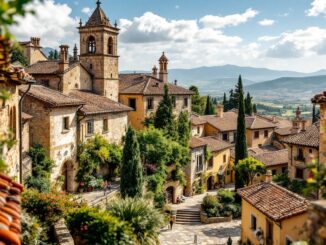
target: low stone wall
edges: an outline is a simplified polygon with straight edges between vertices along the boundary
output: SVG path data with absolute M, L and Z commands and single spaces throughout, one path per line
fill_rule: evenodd
M 205 212 L 201 212 L 200 217 L 202 223 L 206 224 L 217 223 L 228 222 L 232 221 L 232 216 L 226 217 L 208 217 L 206 213 Z
M 74 241 L 67 227 L 66 228 L 65 220 L 63 219 L 61 219 L 55 224 L 54 229 L 55 235 L 57 242 L 58 245 L 75 245 Z

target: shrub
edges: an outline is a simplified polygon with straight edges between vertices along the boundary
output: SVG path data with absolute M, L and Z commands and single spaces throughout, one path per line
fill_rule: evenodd
M 125 199 L 118 199 L 108 205 L 107 210 L 111 215 L 129 223 L 133 229 L 139 243 L 144 245 L 148 244 L 156 244 L 161 226 L 164 224 L 164 218 L 162 214 L 152 206 L 149 202 L 142 199 L 127 198 Z
M 38 177 L 30 176 L 26 179 L 25 184 L 27 188 L 32 188 L 38 190 L 40 192 L 49 192 L 50 190 L 50 182 L 49 178 L 42 177 Z
M 235 197 L 235 193 L 229 190 L 225 189 L 219 189 L 217 193 L 218 198 L 221 203 L 233 203 L 235 200 L 234 195 Z
M 22 234 L 22 244 L 27 245 L 31 245 L 40 244 L 43 234 L 44 236 L 42 227 L 37 218 L 34 217 L 24 212 L 22 214 L 21 224 Z
M 71 200 L 70 196 L 60 193 L 56 192 L 46 193 L 41 193 L 36 190 L 31 189 L 23 192 L 22 199 L 22 207 L 30 214 L 38 218 L 44 224 L 49 227 L 55 223 L 61 218 L 65 216 L 70 209 L 77 206 L 77 204 Z
M 117 218 L 112 216 L 105 212 L 90 208 L 79 208 L 71 211 L 68 215 L 66 219 L 68 227 L 73 235 L 73 236 L 77 236 L 87 242 L 84 244 L 105 245 L 116 245 L 135 244 L 135 237 L 130 226 L 126 223 L 121 221 Z
M 218 207 L 216 206 L 220 203 L 218 203 L 218 198 L 217 200 L 216 196 L 210 195 L 206 195 L 203 200 L 203 207 L 205 210 L 208 209 Z

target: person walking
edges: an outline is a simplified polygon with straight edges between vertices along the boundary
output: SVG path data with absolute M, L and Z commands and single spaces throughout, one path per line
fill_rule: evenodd
M 171 215 L 170 218 L 170 228 L 172 231 L 173 225 L 175 222 L 175 217 L 176 219 L 175 215 Z

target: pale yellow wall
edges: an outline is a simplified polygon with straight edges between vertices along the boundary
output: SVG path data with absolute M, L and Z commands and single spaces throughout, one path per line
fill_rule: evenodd
M 271 143 L 272 138 L 274 130 L 275 129 L 265 129 L 253 130 L 247 129 L 246 132 L 247 141 L 248 147 L 257 147 L 260 145 L 264 146 L 265 145 L 270 145 Z M 254 138 L 255 131 L 259 131 L 259 138 Z M 264 131 L 267 130 L 268 130 L 268 137 L 265 137 L 264 135 Z
M 210 124 L 206 123 L 204 127 L 205 131 L 205 136 L 218 136 L 219 132 L 219 130 L 214 127 L 213 128 Z
M 225 169 L 226 169 L 230 159 L 230 149 L 225 149 L 225 150 L 214 152 L 212 152 L 213 164 L 213 168 L 209 169 L 208 166 L 208 162 L 207 165 L 207 173 L 212 173 L 217 174 L 221 168 L 223 173 Z M 224 163 L 223 158 L 224 154 L 226 156 L 226 160 Z
M 80 122 L 79 139 L 83 142 L 92 137 L 96 134 L 103 136 L 109 143 L 121 144 L 123 136 L 124 136 L 128 126 L 128 121 L 127 112 L 120 113 L 111 113 L 95 115 L 90 115 L 85 118 Z M 87 120 L 94 120 L 94 134 L 88 135 L 87 132 Z M 103 131 L 103 120 L 108 118 L 108 131 Z
M 305 234 L 300 234 L 300 233 L 307 218 L 307 213 L 305 213 L 300 215 L 294 216 L 280 222 L 273 222 L 273 244 L 281 245 L 285 245 L 285 237 L 288 236 L 294 241 L 298 241 L 301 239 L 306 239 Z M 257 221 L 257 228 L 261 228 L 263 230 L 264 238 L 266 237 L 266 222 L 267 216 L 265 215 L 242 198 L 241 236 L 241 239 L 244 243 L 248 239 L 255 245 L 259 245 L 259 241 L 257 240 L 253 230 L 251 228 L 251 216 L 252 214 L 256 217 Z M 270 218 L 269 221 L 273 221 Z
M 191 125 L 191 135 L 193 136 L 200 137 L 204 137 L 205 135 L 204 124 L 200 125 Z
M 47 58 L 40 50 L 40 48 L 31 46 L 32 45 L 24 45 L 23 47 L 23 51 L 24 55 L 27 59 L 28 60 L 28 64 L 31 65 L 37 63 L 39 61 L 43 61 L 47 60 Z
M 132 126 L 134 128 L 138 130 L 143 129 L 144 127 L 143 122 L 145 118 L 145 113 L 144 108 L 145 108 L 142 95 L 128 95 L 120 94 L 120 103 L 129 106 L 129 98 L 133 98 L 136 99 L 136 111 L 132 111 L 128 112 L 128 121 Z
M 310 157 L 317 158 L 318 160 L 319 153 L 318 149 L 314 148 L 301 146 L 295 145 L 287 145 L 287 147 L 289 151 L 289 163 L 288 161 L 289 176 L 291 179 L 295 179 L 295 174 L 296 168 L 300 168 L 304 169 L 304 179 L 307 179 L 309 176 L 309 170 L 305 168 L 307 167 L 307 162 Z M 299 148 L 303 148 L 303 154 L 306 161 L 306 162 L 294 160 L 298 156 Z M 309 151 L 310 149 L 312 152 L 311 154 Z

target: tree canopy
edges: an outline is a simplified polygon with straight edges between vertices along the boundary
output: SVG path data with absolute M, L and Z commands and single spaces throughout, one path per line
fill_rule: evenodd
M 236 171 L 241 174 L 240 175 L 243 181 L 247 186 L 253 184 L 254 176 L 255 178 L 256 174 L 262 174 L 266 173 L 266 169 L 265 165 L 261 162 L 251 157 L 249 157 L 239 161 L 237 165 L 235 167 Z

